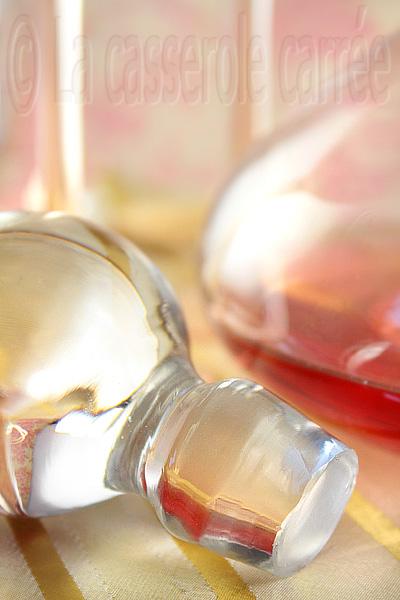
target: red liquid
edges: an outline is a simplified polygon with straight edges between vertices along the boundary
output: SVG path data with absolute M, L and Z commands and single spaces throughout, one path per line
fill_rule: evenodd
M 228 343 L 247 368 L 254 372 L 256 378 L 272 391 L 306 414 L 311 418 L 327 425 L 332 424 L 343 430 L 355 430 L 381 441 L 387 446 L 400 451 L 400 393 L 387 390 L 340 377 L 293 362 L 271 354 L 259 347 L 239 338 L 225 334 Z
M 269 281 L 266 273 L 265 282 L 260 281 L 257 297 L 233 295 L 225 289 L 213 306 L 213 314 L 224 337 L 237 356 L 260 382 L 297 408 L 316 420 L 370 436 L 395 449 L 400 449 L 400 234 L 397 227 L 376 227 L 366 235 L 349 235 L 348 231 L 338 232 L 289 265 L 278 286 Z
M 230 544 L 237 544 L 242 547 L 246 547 L 264 554 L 268 556 L 272 554 L 273 545 L 277 531 L 259 526 L 251 519 L 247 522 L 232 518 L 232 517 L 208 508 L 184 491 L 169 483 L 165 475 L 159 485 L 160 502 L 166 514 L 175 518 L 179 521 L 192 541 L 201 542 L 202 536 L 206 535 L 212 538 L 219 539 L 227 536 Z

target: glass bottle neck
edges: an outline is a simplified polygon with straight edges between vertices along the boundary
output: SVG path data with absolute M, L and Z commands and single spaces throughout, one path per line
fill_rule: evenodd
M 109 461 L 106 477 L 107 487 L 123 493 L 132 492 L 147 496 L 147 486 L 144 473 L 147 456 L 161 425 L 184 398 L 190 390 L 204 383 L 186 358 L 178 356 L 172 356 L 159 365 L 145 385 L 133 395 L 129 405 L 127 417 Z M 174 434 L 173 430 L 169 432 L 169 437 Z
M 136 492 L 147 498 L 168 531 L 179 538 L 205 546 L 223 555 L 271 570 L 280 575 L 287 575 L 301 568 L 318 553 L 333 531 L 353 488 L 357 471 L 356 454 L 257 384 L 246 380 L 234 379 L 213 383 L 204 383 L 185 359 L 174 357 L 160 365 L 147 385 L 131 399 L 132 406 L 120 436 L 121 443 L 116 445 L 107 469 L 108 485 L 121 492 Z

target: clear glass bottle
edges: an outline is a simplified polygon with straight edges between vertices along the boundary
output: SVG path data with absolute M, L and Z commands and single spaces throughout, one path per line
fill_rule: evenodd
M 396 35 L 389 39 L 378 36 L 364 47 L 364 57 L 370 61 L 364 69 L 353 68 L 330 95 L 329 100 L 313 109 L 303 109 L 299 116 L 269 138 L 262 148 L 226 185 L 205 234 L 203 276 L 212 315 L 223 336 L 243 362 L 270 388 L 311 417 L 339 428 L 360 433 L 398 451 L 400 447 L 400 329 L 399 324 L 400 290 L 400 168 L 399 110 L 400 106 L 400 36 Z
M 334 530 L 353 488 L 358 467 L 355 453 L 254 382 L 236 379 L 209 384 L 201 380 L 189 361 L 185 324 L 172 292 L 160 273 L 130 242 L 75 217 L 55 212 L 51 213 L 0 213 L 0 268 L 1 278 L 0 311 L 0 505 L 3 513 L 11 515 L 45 516 L 91 504 L 129 491 L 149 499 L 163 525 L 176 536 L 284 576 L 307 564 L 320 550 Z

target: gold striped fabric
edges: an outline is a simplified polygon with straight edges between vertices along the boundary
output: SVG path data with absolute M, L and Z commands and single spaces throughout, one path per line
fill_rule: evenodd
M 308 568 L 288 579 L 278 579 L 255 569 L 216 556 L 207 550 L 172 539 L 161 527 L 143 500 L 133 497 L 120 497 L 107 503 L 62 516 L 34 521 L 1 520 L 0 534 L 0 579 L 2 600 L 44 598 L 48 600 L 115 599 L 144 598 L 173 600 L 179 598 L 234 600 L 327 598 L 342 600 L 364 598 L 398 600 L 400 587 L 400 529 L 357 492 L 346 515 L 328 546 Z

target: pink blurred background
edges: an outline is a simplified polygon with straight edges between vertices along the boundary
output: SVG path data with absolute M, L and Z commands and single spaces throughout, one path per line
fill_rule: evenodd
M 77 161 L 82 151 L 81 182 L 78 211 L 138 236 L 144 205 L 152 217 L 182 219 L 182 207 L 195 219 L 200 218 L 228 175 L 257 139 L 272 130 L 295 111 L 322 100 L 316 93 L 322 80 L 337 73 L 339 59 L 346 65 L 345 50 L 331 50 L 339 38 L 348 44 L 355 39 L 361 44 L 369 43 L 375 37 L 390 32 L 400 13 L 400 4 L 394 0 L 374 1 L 361 4 L 347 0 L 333 0 L 323 3 L 316 0 L 241 1 L 185 0 L 149 0 L 145 3 L 134 0 L 88 0 L 82 4 L 83 13 L 82 38 L 74 39 L 79 29 L 65 26 L 73 7 L 64 1 L 7 0 L 3 3 L 1 44 L 2 82 L 0 133 L 0 205 L 2 209 L 18 207 L 40 207 L 40 190 L 36 182 L 43 169 L 43 143 L 48 129 L 59 123 L 64 107 L 68 106 L 71 128 L 81 128 L 82 144 L 60 150 L 63 163 Z M 72 82 L 67 93 L 61 81 L 53 99 L 58 112 L 48 123 L 41 102 L 42 88 L 49 76 L 48 61 L 55 49 L 48 32 L 64 36 L 71 69 L 64 80 Z M 250 52 L 249 45 L 252 38 L 258 40 Z M 81 122 L 72 122 L 80 112 Z M 263 86 L 264 94 L 254 93 Z

